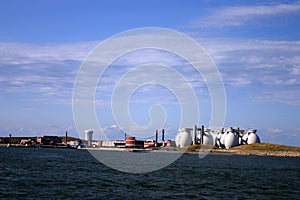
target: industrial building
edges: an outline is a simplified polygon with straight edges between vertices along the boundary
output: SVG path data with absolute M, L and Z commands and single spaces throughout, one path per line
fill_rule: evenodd
M 86 147 L 110 147 L 129 148 L 147 148 L 154 147 L 171 146 L 171 140 L 164 141 L 164 130 L 162 130 L 162 140 L 160 143 L 158 140 L 158 131 L 156 131 L 155 140 L 137 140 L 135 137 L 131 136 L 127 136 L 125 133 L 125 141 L 121 140 L 112 141 L 106 140 L 93 140 L 93 130 L 86 130 L 84 131 L 85 137 L 84 143 Z
M 192 144 L 199 144 L 211 146 L 216 146 L 220 148 L 225 148 L 227 149 L 235 146 L 247 144 L 260 143 L 260 139 L 257 134 L 257 130 L 253 129 L 247 130 L 240 130 L 239 128 L 235 129 L 231 128 L 225 129 L 223 128 L 219 130 L 209 129 L 202 126 L 198 129 L 196 125 L 192 128 L 184 128 L 180 129 L 175 139 L 176 147 L 183 147 L 188 146 Z

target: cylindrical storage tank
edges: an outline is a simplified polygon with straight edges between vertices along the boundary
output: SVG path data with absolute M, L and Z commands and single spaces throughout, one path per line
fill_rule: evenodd
M 126 137 L 125 146 L 128 147 L 134 147 L 135 145 L 135 137 Z
M 188 146 L 192 144 L 192 138 L 190 134 L 190 130 L 186 128 L 182 129 L 181 129 L 177 135 L 175 139 L 175 142 L 177 147 L 181 147 Z
M 260 143 L 260 140 L 257 134 L 256 135 L 256 130 L 252 131 L 249 131 L 249 133 L 247 143 L 248 144 Z
M 84 131 L 85 135 L 85 140 L 88 141 L 92 141 L 92 138 L 93 130 L 86 130 Z
M 238 143 L 236 135 L 232 132 L 228 132 L 227 134 L 226 132 L 226 137 L 224 143 L 226 149 L 236 146 L 237 146 L 237 142 Z

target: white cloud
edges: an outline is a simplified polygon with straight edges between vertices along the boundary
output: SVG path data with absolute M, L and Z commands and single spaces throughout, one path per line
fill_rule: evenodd
M 300 82 L 298 74 L 300 67 L 299 63 L 300 57 L 298 52 L 300 51 L 300 41 L 279 41 L 257 40 L 237 40 L 231 39 L 211 38 L 210 40 L 198 39 L 199 42 L 207 49 L 211 56 L 213 58 L 222 74 L 226 84 L 231 83 L 237 83 L 233 85 L 240 86 L 247 85 L 250 83 L 256 85 L 278 85 L 279 83 L 282 85 L 289 85 L 293 84 L 296 85 Z
M 294 129 L 289 129 L 273 128 L 269 128 L 267 129 L 263 129 L 258 132 L 258 134 L 262 142 L 267 143 L 282 144 L 294 146 L 300 146 L 300 134 Z
M 299 1 L 292 4 L 276 4 L 278 5 L 271 4 L 267 5 L 247 6 L 240 6 L 224 7 L 220 9 L 212 11 L 211 15 L 206 17 L 195 20 L 192 24 L 192 26 L 197 27 L 207 27 L 212 26 L 216 27 L 233 26 L 241 26 L 253 20 L 262 18 L 267 17 L 279 15 L 289 15 L 294 13 L 298 13 L 300 10 L 300 5 Z
M 97 43 L 93 42 L 53 45 L 35 45 L 19 43 L 2 43 L 0 45 L 0 89 L 2 93 L 30 93 L 37 96 L 39 98 L 33 98 L 29 101 L 37 101 L 67 103 L 71 103 L 71 97 L 74 79 L 77 71 L 81 63 L 89 52 Z M 50 101 L 54 99 L 55 101 Z
M 280 133 L 283 131 L 281 129 L 275 128 L 268 128 L 267 131 L 271 133 Z
M 33 128 L 32 125 L 21 124 L 15 125 L 17 124 L 7 124 L 5 125 L 1 125 L 0 130 L 2 134 L 4 133 L 8 135 L 9 133 L 13 136 L 25 136 L 23 137 L 32 136 L 52 135 L 57 135 L 64 136 L 66 131 L 67 129 L 69 136 L 79 137 L 78 136 L 74 127 L 74 125 L 59 125 L 61 126 L 50 124 L 43 124 L 43 127 L 39 126 L 39 125 Z
M 230 87 L 243 88 L 247 87 L 247 91 L 251 91 L 251 96 L 247 97 L 257 102 L 268 102 L 292 105 L 300 105 L 300 91 L 299 93 L 300 78 L 298 74 L 300 69 L 299 61 L 300 43 L 299 41 L 281 41 L 259 40 L 240 40 L 221 38 L 213 38 L 205 39 L 198 38 L 199 43 L 203 45 L 214 60 L 222 75 L 226 88 Z
M 253 99 L 256 101 L 266 103 L 277 103 L 289 105 L 298 106 L 300 105 L 300 98 L 299 96 L 300 92 L 300 88 L 285 88 L 287 89 L 283 89 L 264 91 L 260 91 Z
M 226 87 L 251 87 L 255 89 L 255 87 L 264 88 L 264 86 L 272 86 L 281 87 L 281 89 L 275 88 L 272 90 L 262 91 L 258 91 L 260 94 L 255 95 L 256 100 L 266 102 L 271 101 L 279 103 L 283 103 L 299 105 L 299 94 L 298 87 L 300 83 L 299 70 L 300 72 L 300 58 L 299 54 L 300 50 L 300 41 L 239 40 L 222 38 L 208 38 L 201 39 L 194 35 L 200 44 L 204 46 L 215 62 L 221 73 Z M 34 98 L 35 101 L 39 101 L 49 102 L 49 98 L 54 99 L 52 102 L 66 103 L 70 104 L 75 76 L 83 59 L 96 44 L 96 42 L 87 42 L 87 43 L 59 45 L 48 46 L 11 43 L 1 43 L 0 52 L 0 89 L 2 93 L 27 93 L 38 94 L 38 98 Z M 199 89 L 206 88 L 205 82 L 197 73 L 194 69 L 181 59 L 176 56 L 151 50 L 138 51 L 130 55 L 125 56 L 116 61 L 105 73 L 98 88 L 99 93 L 97 101 L 104 105 L 109 105 L 105 101 L 111 97 L 111 93 L 117 81 L 126 72 L 132 67 L 150 62 L 163 63 L 172 66 L 180 73 L 185 75 L 187 80 L 195 87 Z M 173 80 L 176 87 L 180 86 Z
M 91 51 L 95 46 L 99 42 L 93 41 L 91 42 L 78 43 L 68 44 L 46 45 L 37 45 L 22 43 L 16 43 L 0 42 L 0 51 L 1 53 L 0 62 L 3 62 L 7 64 L 29 64 L 34 63 L 38 61 L 46 61 L 51 62 L 64 61 L 69 59 L 74 60 L 82 61 L 87 55 L 89 51 Z
M 119 129 L 118 126 L 115 124 L 111 124 L 113 125 L 106 126 L 102 128 L 102 131 L 107 132 L 105 131 L 111 130 L 120 131 L 120 127 Z
M 294 65 L 292 69 L 291 70 L 291 74 L 295 75 L 299 75 L 300 73 L 300 64 L 298 65 Z M 295 61 L 298 63 L 300 63 L 300 59 Z

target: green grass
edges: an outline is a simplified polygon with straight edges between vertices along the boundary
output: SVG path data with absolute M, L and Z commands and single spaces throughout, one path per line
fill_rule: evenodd
M 256 144 L 243 145 L 237 146 L 229 149 L 236 150 L 254 150 L 271 151 L 287 151 L 300 152 L 300 147 L 289 146 L 276 144 L 262 143 L 254 143 Z M 195 145 L 191 145 L 188 147 L 187 148 L 188 151 L 195 151 L 201 149 L 219 149 L 218 147 L 214 147 L 197 144 Z

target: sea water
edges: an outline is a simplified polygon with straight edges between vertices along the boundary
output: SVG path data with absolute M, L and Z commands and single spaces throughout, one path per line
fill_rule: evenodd
M 85 150 L 65 149 L 12 148 L 0 147 L 0 199 L 7 199 L 300 199 L 300 158 L 284 157 L 268 157 L 210 154 L 200 160 L 197 154 L 185 154 L 174 163 L 160 170 L 149 173 L 139 174 L 124 173 L 103 165 Z

